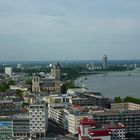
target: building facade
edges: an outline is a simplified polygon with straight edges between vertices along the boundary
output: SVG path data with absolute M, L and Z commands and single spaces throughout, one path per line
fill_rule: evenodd
M 45 137 L 48 129 L 48 104 L 47 104 L 42 101 L 37 100 L 33 102 L 34 103 L 30 105 L 29 108 L 29 112 L 30 128 L 30 134 L 31 136 L 40 137 Z
M 126 135 L 128 134 L 132 134 L 136 136 L 139 135 L 140 135 L 140 110 L 130 111 L 125 111 L 111 110 L 113 111 L 109 110 L 111 111 L 107 111 L 99 113 L 94 113 L 94 115 L 93 115 L 96 122 L 99 126 L 106 123 L 116 121 L 114 122 L 121 123 L 125 126 L 126 131 Z
M 10 78 L 12 75 L 12 68 L 10 67 L 5 67 L 5 74 L 9 76 Z
M 129 103 L 126 102 L 124 103 L 115 103 L 111 104 L 111 110 L 140 110 L 140 105 L 139 104 L 131 103 L 127 102 Z
M 32 92 L 39 92 L 43 91 L 41 92 L 52 93 L 59 93 L 61 91 L 60 82 L 61 81 L 52 80 L 48 80 L 48 79 L 41 81 L 40 80 L 39 76 L 34 76 L 32 79 Z
M 7 139 L 12 137 L 13 135 L 13 123 L 12 119 L 0 119 L 0 139 L 4 138 Z
M 18 116 L 13 119 L 13 136 L 16 137 L 29 137 L 30 135 L 30 129 L 29 125 L 30 127 L 29 123 L 30 124 L 28 116 L 20 115 L 22 116 Z
M 88 118 L 91 119 L 92 117 L 92 115 L 88 113 L 84 112 L 76 111 L 70 111 L 68 115 L 68 130 L 71 134 L 76 135 L 78 134 L 78 129 L 80 124 L 80 120 L 84 118 Z

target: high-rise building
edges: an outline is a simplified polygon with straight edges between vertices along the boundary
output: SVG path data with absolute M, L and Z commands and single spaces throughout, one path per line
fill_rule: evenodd
M 108 59 L 107 55 L 105 55 L 103 56 L 102 65 L 103 69 L 107 69 L 108 63 Z
M 12 68 L 10 67 L 5 67 L 5 74 L 9 76 L 10 78 L 12 74 Z
M 30 134 L 31 136 L 40 137 L 45 137 L 48 129 L 48 104 L 43 101 L 41 101 L 38 99 L 36 99 L 29 107 L 29 111 L 30 127 Z

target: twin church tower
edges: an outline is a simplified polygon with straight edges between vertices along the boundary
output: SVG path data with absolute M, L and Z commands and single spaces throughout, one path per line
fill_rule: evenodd
M 60 86 L 60 65 L 61 64 L 57 63 L 53 65 L 51 71 L 51 79 L 42 79 L 38 76 L 34 76 L 32 79 L 32 92 L 39 92 L 43 91 L 41 92 L 54 93 L 59 93 L 61 89 Z

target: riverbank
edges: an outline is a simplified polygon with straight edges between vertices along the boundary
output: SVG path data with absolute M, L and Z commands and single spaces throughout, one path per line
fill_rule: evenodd
M 96 91 L 101 92 L 104 96 L 109 98 L 114 99 L 114 97 L 119 96 L 123 98 L 127 96 L 132 96 L 138 98 L 140 98 L 140 85 L 139 87 L 140 79 L 140 72 L 131 71 L 127 71 L 125 72 L 109 72 L 105 74 L 96 74 L 83 76 L 77 79 L 78 80 L 82 79 L 82 84 L 86 86 L 88 88 L 94 91 Z M 129 75 L 130 74 L 132 75 Z

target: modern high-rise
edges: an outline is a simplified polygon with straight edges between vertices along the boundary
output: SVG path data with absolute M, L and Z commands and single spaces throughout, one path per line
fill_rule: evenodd
M 12 68 L 10 67 L 5 67 L 5 74 L 9 76 L 10 78 L 12 74 Z
M 108 59 L 107 55 L 105 55 L 103 56 L 102 65 L 103 69 L 107 69 L 108 63 Z
M 29 112 L 30 128 L 30 134 L 32 138 L 32 136 L 39 137 L 45 137 L 48 129 L 48 104 L 43 101 L 40 101 L 38 98 L 38 100 L 36 99 L 29 107 Z

